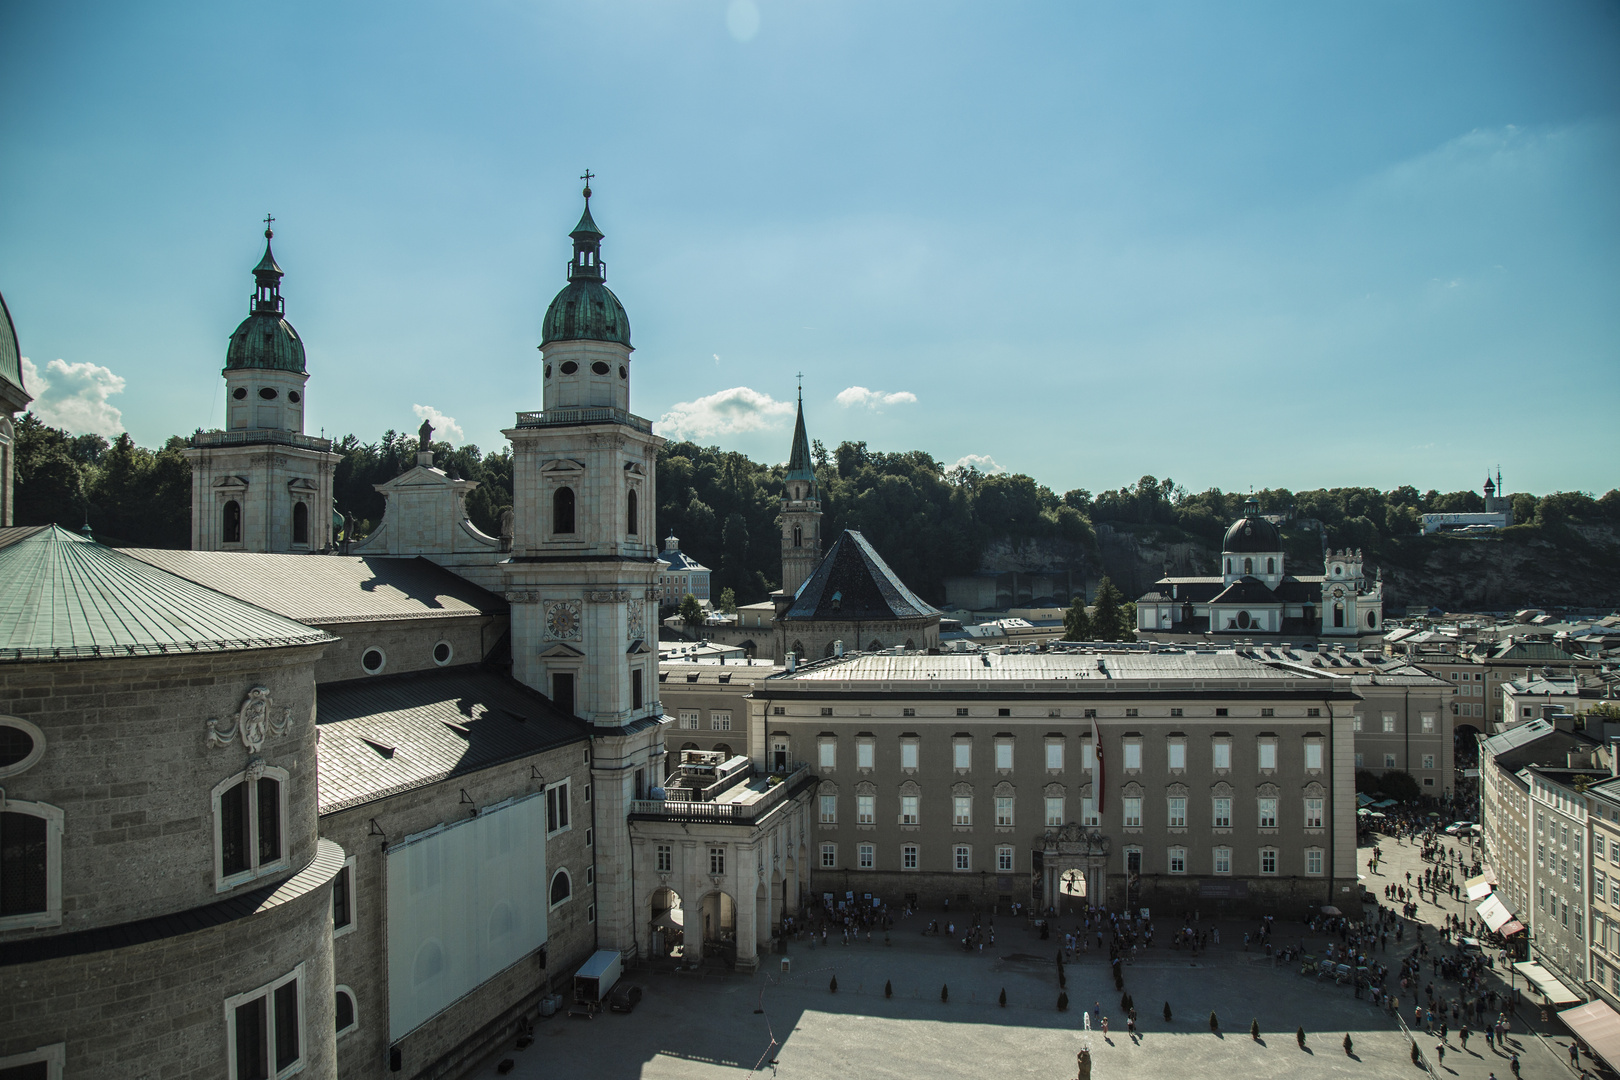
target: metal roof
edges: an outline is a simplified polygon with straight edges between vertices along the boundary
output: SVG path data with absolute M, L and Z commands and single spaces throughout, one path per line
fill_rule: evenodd
M 20 365 L 20 351 L 14 325 L 2 294 L 0 296 L 0 382 L 8 383 L 17 389 L 26 392 L 23 381 Z
M 811 576 L 801 588 L 794 603 L 782 618 L 789 621 L 808 620 L 840 622 L 883 620 L 937 616 L 939 612 L 916 596 L 887 565 L 858 530 L 845 530 Z
M 0 662 L 253 649 L 331 642 L 333 636 L 201 585 L 53 525 L 35 530 L 9 530 L 15 537 L 0 549 Z
M 1019 682 L 1085 680 L 1089 682 L 1212 680 L 1258 681 L 1279 686 L 1296 681 L 1314 682 L 1323 676 L 1309 670 L 1274 665 L 1229 652 L 1063 651 L 1039 653 L 983 653 L 929 655 L 914 653 L 853 654 L 842 659 L 815 663 L 771 679 L 773 684 L 784 682 L 882 682 L 914 680 L 939 683 Z
M 545 697 L 510 679 L 473 666 L 324 685 L 317 688 L 319 812 L 330 813 L 588 738 L 585 722 L 559 712 Z
M 444 618 L 505 613 L 506 601 L 422 557 L 414 558 L 125 549 L 125 553 L 168 572 L 305 623 L 325 625 L 361 621 Z

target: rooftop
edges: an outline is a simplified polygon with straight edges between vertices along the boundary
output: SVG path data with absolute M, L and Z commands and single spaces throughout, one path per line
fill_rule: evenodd
M 939 612 L 916 596 L 887 565 L 859 531 L 845 530 L 801 589 L 783 619 L 849 622 L 938 616 Z

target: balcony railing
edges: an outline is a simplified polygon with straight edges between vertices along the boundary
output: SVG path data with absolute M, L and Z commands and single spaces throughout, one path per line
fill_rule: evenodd
M 652 432 L 652 422 L 622 409 L 611 407 L 561 407 L 541 411 L 518 412 L 516 426 L 520 428 L 581 425 L 603 423 L 619 423 L 649 434 Z
M 730 824 L 751 824 L 763 818 L 814 780 L 809 764 L 799 766 L 779 783 L 770 787 L 757 799 L 748 803 L 691 801 L 687 799 L 633 800 L 630 806 L 630 815 L 675 822 Z
M 192 447 L 207 447 L 273 444 L 320 451 L 330 451 L 332 440 L 279 429 L 236 429 L 238 430 L 198 432 L 191 437 Z

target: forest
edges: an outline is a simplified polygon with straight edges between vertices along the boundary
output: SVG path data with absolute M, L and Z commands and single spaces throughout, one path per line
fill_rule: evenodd
M 822 490 L 823 536 L 827 544 L 845 528 L 860 529 L 901 577 L 930 602 L 943 602 L 945 578 L 977 571 L 987 545 L 1002 538 L 1063 540 L 1082 550 L 1096 550 L 1094 526 L 1104 524 L 1215 546 L 1249 494 L 1215 489 L 1191 493 L 1170 480 L 1144 476 L 1134 485 L 1094 494 L 1082 488 L 1058 493 L 1028 475 L 948 468 L 926 451 L 880 452 L 861 442 L 844 442 L 830 452 L 818 441 L 812 450 Z M 114 545 L 183 548 L 189 545 L 190 465 L 182 455 L 187 438 L 173 435 L 157 450 L 136 446 L 127 434 L 111 442 L 98 435 L 71 435 L 25 414 L 16 425 L 16 524 L 89 525 L 99 540 Z M 657 536 L 678 535 L 683 549 L 714 570 L 714 594 L 730 587 L 741 604 L 763 599 L 777 583 L 779 556 L 776 522 L 784 465 L 762 465 L 737 452 L 673 441 L 663 446 L 658 463 Z M 1332 547 L 1362 547 L 1372 560 L 1393 540 L 1418 534 L 1422 513 L 1482 511 L 1483 498 L 1472 490 L 1446 493 L 1403 486 L 1387 491 L 1366 487 L 1303 490 L 1267 489 L 1255 493 L 1265 511 L 1310 523 Z M 373 488 L 415 465 L 417 439 L 391 430 L 374 443 L 349 435 L 337 441 L 336 510 L 355 515 L 357 536 L 376 526 L 383 514 L 383 499 Z M 485 532 L 498 533 L 500 513 L 512 501 L 511 451 L 434 443 L 435 464 L 481 485 L 468 500 L 469 517 Z M 1517 532 L 1532 531 L 1547 539 L 1568 525 L 1620 525 L 1620 490 L 1597 497 L 1578 492 L 1511 495 Z

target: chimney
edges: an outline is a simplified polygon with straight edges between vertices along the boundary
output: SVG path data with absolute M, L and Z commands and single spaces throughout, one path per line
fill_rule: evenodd
M 796 669 L 797 655 L 792 652 L 787 652 L 785 658 L 785 671 L 788 673 L 794 673 Z
M 843 657 L 844 653 L 844 646 L 842 640 L 836 640 L 834 643 L 834 657 Z
M 1612 737 L 1608 743 L 1610 773 L 1611 777 L 1620 777 L 1620 737 Z

